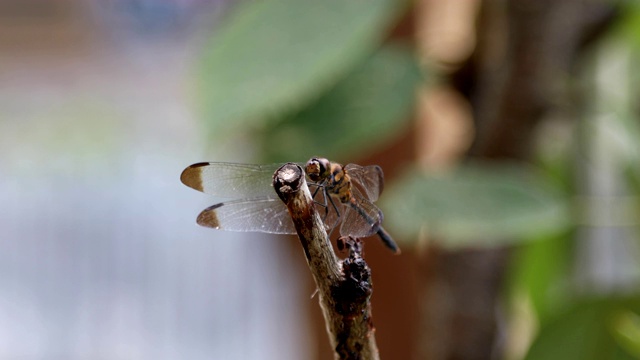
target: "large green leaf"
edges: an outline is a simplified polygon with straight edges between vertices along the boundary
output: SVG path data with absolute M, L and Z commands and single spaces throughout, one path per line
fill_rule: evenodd
M 523 166 L 488 164 L 467 164 L 454 171 L 443 174 L 429 174 L 412 172 L 396 183 L 389 190 L 381 206 L 385 211 L 385 222 L 399 238 L 407 240 L 414 239 L 425 233 L 431 235 L 445 247 L 476 246 L 492 246 L 546 232 L 554 232 L 566 228 L 569 222 L 565 199 L 540 178 L 537 173 Z
M 302 0 L 263 0 L 245 2 L 239 6 L 225 24 L 219 29 L 206 54 L 201 79 L 201 100 L 205 106 L 207 119 L 216 135 L 221 135 L 220 131 L 251 125 L 256 121 L 264 121 L 266 115 L 278 114 L 309 101 L 334 84 L 353 66 L 372 51 L 380 42 L 403 2 L 391 0 L 345 1 L 337 0 L 315 1 Z
M 626 342 L 621 341 L 620 334 L 628 334 L 628 316 L 636 317 L 640 311 L 640 298 L 611 298 L 598 300 L 584 301 L 569 308 L 543 327 L 530 348 L 525 360 L 545 360 L 549 359 L 578 360 L 584 360 L 637 359 L 638 354 L 633 352 L 633 346 Z M 635 340 L 631 339 L 631 344 Z
M 373 148 L 391 140 L 395 134 L 399 134 L 407 124 L 413 109 L 416 88 L 422 79 L 419 67 L 410 49 L 396 46 L 386 46 L 358 66 L 333 88 L 312 104 L 269 129 L 265 136 L 265 153 L 270 160 L 285 159 L 293 154 L 309 156 L 319 155 L 338 160 L 347 160 L 369 151 Z

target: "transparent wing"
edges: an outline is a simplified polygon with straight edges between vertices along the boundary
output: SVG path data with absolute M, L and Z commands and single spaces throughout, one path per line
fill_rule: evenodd
M 344 204 L 344 213 L 342 219 L 342 224 L 340 230 L 340 235 L 349 235 L 358 238 L 370 236 L 377 232 L 383 219 L 383 214 L 376 206 L 360 194 L 358 190 L 352 188 L 352 197 L 351 202 Z
M 347 174 L 351 177 L 352 182 L 362 193 L 366 195 L 366 198 L 372 202 L 377 201 L 384 187 L 384 175 L 381 167 L 376 165 L 362 166 L 355 164 L 347 164 L 344 169 Z
M 184 170 L 181 175 L 181 179 L 182 183 L 196 190 L 223 198 L 248 198 L 261 197 L 278 198 L 272 186 L 272 178 L 274 173 L 282 164 L 255 165 L 249 164 L 214 162 L 204 162 L 191 165 Z
M 297 234 L 292 220 L 284 203 L 279 198 L 275 198 L 261 197 L 263 198 L 244 199 L 220 203 L 212 206 L 202 211 L 197 218 L 197 224 L 204 226 L 228 231 L 259 232 L 278 234 Z

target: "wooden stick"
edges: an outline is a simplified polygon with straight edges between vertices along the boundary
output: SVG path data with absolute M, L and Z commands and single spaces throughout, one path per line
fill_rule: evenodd
M 336 257 L 322 221 L 316 210 L 306 182 L 303 169 L 295 163 L 287 163 L 278 169 L 274 175 L 273 185 L 276 192 L 286 205 L 291 215 L 304 251 L 305 256 L 318 290 L 320 304 L 324 317 L 331 345 L 335 352 L 335 359 L 346 360 L 380 360 L 374 334 L 374 329 L 371 319 L 371 307 L 370 300 L 372 289 L 370 270 L 361 255 L 361 244 L 356 240 L 350 238 L 345 240 L 350 252 L 348 259 L 341 261 Z

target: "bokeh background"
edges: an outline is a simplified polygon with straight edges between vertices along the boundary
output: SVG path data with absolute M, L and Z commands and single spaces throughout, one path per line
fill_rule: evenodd
M 638 240 L 640 173 L 640 5 L 634 1 L 576 0 L 372 0 L 366 1 L 232 0 L 2 0 L 0 10 L 0 359 L 324 359 L 332 358 L 312 280 L 296 237 L 222 232 L 195 226 L 198 211 L 218 201 L 181 185 L 178 177 L 184 166 L 201 161 L 268 162 L 304 161 L 318 155 L 345 163 L 380 164 L 386 172 L 386 185 L 379 204 L 385 214 L 385 225 L 402 247 L 403 255 L 395 256 L 374 239 L 367 240 L 365 257 L 374 272 L 373 319 L 382 359 L 640 359 L 640 244 Z

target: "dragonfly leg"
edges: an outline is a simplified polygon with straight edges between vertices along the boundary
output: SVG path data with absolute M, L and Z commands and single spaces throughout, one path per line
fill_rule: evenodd
M 325 202 L 328 200 L 331 204 L 336 213 L 337 220 L 332 228 L 330 233 L 329 234 L 329 238 L 334 229 L 338 227 L 337 224 L 339 224 L 341 215 L 340 211 L 336 205 L 333 198 L 330 195 L 326 190 L 324 192 Z M 328 215 L 329 208 L 327 205 L 325 219 Z
M 316 183 L 309 183 L 308 186 L 315 186 L 316 188 L 312 195 L 312 197 L 315 201 L 315 198 L 319 190 L 324 187 L 323 185 Z
M 314 183 L 310 183 L 309 186 L 315 186 L 316 188 L 312 195 L 312 200 L 313 198 L 314 203 L 320 206 L 326 208 L 327 206 L 327 202 L 325 197 L 324 202 L 325 203 L 322 203 L 316 200 L 316 196 L 321 188 L 324 188 L 324 186 L 320 184 Z M 323 197 L 325 192 L 323 190 Z
M 329 212 L 328 202 L 327 198 L 329 198 L 329 200 L 333 205 L 333 203 L 330 197 L 327 192 L 324 184 L 318 183 L 313 183 L 309 185 L 317 186 L 312 196 L 314 200 L 314 203 L 324 208 L 325 212 L 324 216 L 323 217 L 323 222 L 326 222 Z M 315 200 L 317 194 L 320 189 L 322 189 L 323 201 L 323 203 L 319 202 L 320 201 Z M 335 204 L 334 207 L 335 209 Z
M 329 199 L 329 201 L 336 212 L 337 213 L 337 217 L 340 218 L 341 215 L 340 212 L 333 199 L 327 192 L 325 189 L 325 203 L 327 198 Z M 328 209 L 327 210 L 328 212 Z

